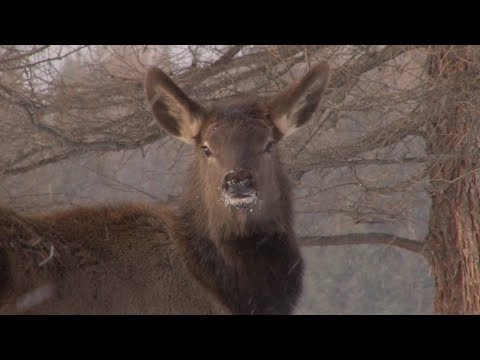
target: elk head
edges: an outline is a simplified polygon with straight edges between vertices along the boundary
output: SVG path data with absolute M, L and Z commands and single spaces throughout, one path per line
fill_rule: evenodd
M 328 81 L 329 71 L 327 63 L 320 63 L 315 66 L 299 81 L 284 92 L 270 100 L 240 103 L 233 105 L 206 109 L 188 97 L 170 78 L 157 68 L 150 68 L 147 73 L 145 83 L 146 96 L 153 114 L 163 128 L 172 135 L 196 147 L 198 168 L 196 175 L 205 199 L 234 211 L 251 213 L 268 211 L 268 204 L 274 204 L 282 189 L 278 179 L 279 168 L 276 145 L 281 139 L 291 134 L 309 120 L 316 109 Z

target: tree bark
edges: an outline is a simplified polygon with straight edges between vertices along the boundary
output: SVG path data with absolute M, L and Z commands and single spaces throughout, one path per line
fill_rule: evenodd
M 430 169 L 430 186 L 429 191 L 432 199 L 429 228 L 429 234 L 427 238 L 428 254 L 436 284 L 435 312 L 439 314 L 480 314 L 480 166 L 478 151 L 480 147 L 480 129 L 478 115 L 475 108 L 478 104 L 478 92 L 474 87 L 475 77 L 470 75 L 478 72 L 478 66 L 472 57 L 474 53 L 472 47 L 444 47 L 435 49 L 429 60 L 429 70 L 433 83 L 444 88 L 444 96 L 432 104 L 432 116 L 427 123 L 425 136 L 428 155 L 458 153 L 466 154 L 463 158 L 438 160 L 433 163 Z

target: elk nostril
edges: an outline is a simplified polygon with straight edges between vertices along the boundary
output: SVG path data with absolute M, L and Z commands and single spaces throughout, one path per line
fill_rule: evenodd
M 222 188 L 223 187 L 224 191 L 233 196 L 240 196 L 248 194 L 253 190 L 254 186 L 253 178 L 249 172 L 243 171 L 237 172 L 232 172 L 225 175 Z

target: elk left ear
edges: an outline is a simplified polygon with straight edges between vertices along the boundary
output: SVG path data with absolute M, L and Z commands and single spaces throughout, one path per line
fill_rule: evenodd
M 145 88 L 147 100 L 151 108 L 151 112 L 159 123 L 167 132 L 185 142 L 193 144 L 202 127 L 205 120 L 205 110 L 199 105 L 191 99 L 163 72 L 157 68 L 153 67 L 148 69 L 145 80 Z
M 284 92 L 274 98 L 270 105 L 270 111 L 274 124 L 283 136 L 288 136 L 303 125 L 309 120 L 316 109 L 328 82 L 329 78 L 329 65 L 325 62 L 321 62 L 313 67 L 303 78 Z

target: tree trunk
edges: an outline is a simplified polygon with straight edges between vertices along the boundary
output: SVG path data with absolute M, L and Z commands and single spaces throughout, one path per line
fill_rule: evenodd
M 477 109 L 480 105 L 475 83 L 478 73 L 478 67 L 473 60 L 474 53 L 472 47 L 444 47 L 435 49 L 435 53 L 430 56 L 430 72 L 433 82 L 441 91 L 442 96 L 437 96 L 432 108 L 432 118 L 428 121 L 425 135 L 428 155 L 452 154 L 459 155 L 456 159 L 442 160 L 436 161 L 430 169 L 430 193 L 432 201 L 430 217 L 429 232 L 427 239 L 428 253 L 436 283 L 435 312 L 439 314 L 480 314 L 480 164 L 478 158 L 480 147 L 480 117 Z

